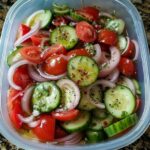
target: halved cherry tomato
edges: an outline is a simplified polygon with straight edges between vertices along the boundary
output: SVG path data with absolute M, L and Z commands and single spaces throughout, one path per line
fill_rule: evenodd
M 118 39 L 117 38 L 117 34 L 113 31 L 107 29 L 104 29 L 100 30 L 100 31 L 98 35 L 98 41 L 105 44 L 112 45 L 116 45 Z
M 88 53 L 85 49 L 77 49 L 73 50 L 67 53 L 67 55 L 70 59 L 71 58 L 75 56 L 90 56 Z
M 31 30 L 29 26 L 22 24 L 21 24 L 19 28 L 19 35 L 18 36 L 20 37 L 26 34 Z M 25 41 L 24 42 L 24 43 L 29 42 L 31 42 L 31 39 L 30 38 Z
M 33 133 L 42 141 L 44 142 L 49 141 L 53 141 L 55 136 L 55 120 L 52 116 L 48 115 L 41 115 L 39 119 L 40 122 L 38 126 L 32 129 Z
M 22 57 L 31 62 L 38 64 L 40 64 L 42 60 L 40 56 L 41 52 L 41 48 L 40 48 L 36 46 L 27 46 L 29 47 L 24 47 L 20 49 L 20 54 L 21 52 Z
M 56 55 L 51 56 L 47 59 L 46 60 L 43 65 L 42 67 L 45 72 L 52 75 L 59 75 L 65 73 L 67 69 L 67 66 L 68 62 L 63 56 L 59 55 L 56 54 Z
M 33 45 L 38 46 L 42 43 L 42 41 L 49 38 L 50 37 L 46 34 L 42 33 L 38 33 L 38 34 L 32 36 L 31 38 Z M 49 42 L 47 41 L 43 44 L 48 45 L 49 45 Z
M 65 131 L 66 130 L 64 130 L 60 127 L 58 125 L 56 126 L 55 135 L 55 139 L 62 138 L 68 135 L 67 134 Z
M 96 40 L 97 36 L 96 32 L 93 26 L 88 23 L 84 21 L 80 22 L 76 25 L 76 32 L 79 39 L 85 42 L 94 42 Z
M 56 17 L 53 21 L 52 20 L 53 25 L 58 26 L 60 26 L 68 23 L 68 20 L 65 18 L 61 16 Z
M 89 6 L 85 7 L 84 7 L 79 10 L 77 10 L 77 13 L 83 16 L 89 20 L 92 21 L 97 21 L 99 17 L 99 10 L 97 8 Z
M 8 101 L 7 99 L 8 103 L 8 108 L 10 119 L 12 122 L 12 123 L 15 127 L 16 128 L 18 129 L 22 127 L 23 122 L 19 119 L 18 114 L 24 115 L 23 114 L 23 112 L 21 106 L 21 96 L 19 96 L 15 99 L 14 100 L 14 96 L 20 92 L 21 91 L 18 91 L 12 88 L 10 88 L 8 94 Z
M 126 51 L 122 56 L 130 58 L 133 58 L 135 54 L 135 47 L 134 43 L 130 40 L 129 41 L 129 45 Z
M 63 54 L 63 55 L 67 54 L 67 50 L 62 46 L 64 45 L 59 44 L 55 44 L 53 45 L 48 48 L 47 49 L 43 54 L 41 57 L 44 61 L 45 60 L 49 57 L 55 54 L 59 54 L 57 55 Z
M 64 121 L 69 121 L 75 119 L 79 114 L 79 110 L 75 109 L 72 110 L 63 112 L 52 112 L 52 116 L 57 120 Z
M 127 58 L 123 57 L 120 59 L 119 65 L 119 69 L 122 74 L 126 76 L 131 77 L 135 76 L 136 72 L 136 68 L 134 62 L 131 60 Z
M 23 89 L 32 82 L 32 80 L 29 75 L 27 65 L 22 65 L 24 66 L 21 66 L 18 68 L 16 70 L 13 77 L 13 81 L 19 86 L 23 88 Z
M 136 100 L 136 104 L 135 111 L 133 112 L 137 112 L 141 105 L 141 99 L 138 97 Z

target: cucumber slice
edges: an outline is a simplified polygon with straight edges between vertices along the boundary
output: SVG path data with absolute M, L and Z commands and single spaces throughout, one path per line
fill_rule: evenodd
M 108 116 L 104 119 L 92 118 L 92 120 L 89 126 L 90 131 L 91 130 L 98 131 L 105 127 L 106 127 L 112 123 L 113 119 L 114 118 L 110 115 L 106 115 Z
M 73 20 L 78 21 L 91 21 L 89 20 L 83 16 L 77 13 L 76 11 L 72 10 L 70 12 L 70 16 Z
M 95 109 L 92 111 L 92 113 L 94 116 L 95 117 L 99 119 L 104 119 L 108 116 L 108 112 L 107 114 L 106 110 L 98 109 L 99 108 Z
M 70 9 L 68 8 L 63 10 L 61 9 L 54 8 L 53 11 L 55 14 L 55 15 L 59 16 L 57 15 L 65 15 L 69 13 L 70 11 Z
M 125 22 L 121 19 L 112 19 L 114 20 L 109 20 L 111 21 L 107 22 L 106 28 L 107 28 L 116 32 L 119 34 L 123 34 L 122 33 L 124 30 L 125 26 Z
M 138 116 L 135 114 L 131 114 L 133 115 L 130 115 L 123 119 L 105 128 L 104 129 L 104 130 L 109 138 L 110 137 L 111 137 L 116 135 L 135 125 L 136 124 L 138 120 Z
M 68 6 L 64 4 L 60 4 L 62 5 L 55 3 L 52 4 L 53 8 L 55 8 L 60 10 L 64 10 L 68 8 Z
M 118 46 L 121 52 L 122 54 L 123 52 L 127 46 L 127 41 L 126 37 L 122 36 L 119 36 L 118 39 Z
M 105 138 L 104 132 L 102 131 L 96 132 L 98 131 L 86 131 L 86 136 L 89 144 L 90 143 L 96 143 L 104 140 Z
M 86 110 L 89 111 L 96 108 L 96 106 L 91 103 L 87 94 L 86 88 L 85 90 L 84 88 L 81 92 L 82 97 L 81 98 L 78 108 L 82 110 Z M 90 94 L 93 100 L 94 99 L 95 101 L 99 101 L 98 102 L 102 100 L 102 93 L 99 87 L 100 86 L 96 86 L 92 87 L 92 88 L 90 92 Z
M 141 89 L 139 83 L 136 79 L 132 79 L 132 81 L 136 90 L 136 93 L 140 95 L 141 95 Z
M 38 84 L 35 88 L 33 93 L 32 100 L 33 110 L 36 110 L 42 113 L 49 112 L 53 110 L 57 107 L 58 107 L 58 106 L 60 102 L 61 93 L 58 86 L 56 85 L 52 82 L 45 82 Z
M 12 52 L 8 55 L 7 60 L 7 64 L 10 66 L 16 62 L 22 59 L 22 57 L 20 53 L 19 52 L 21 47 L 17 47 L 15 50 L 11 51 Z
M 33 27 L 36 23 L 40 21 L 41 25 L 41 28 L 43 28 L 47 27 L 50 22 L 51 22 L 52 18 L 52 14 L 50 10 L 40 10 L 35 12 L 33 14 L 27 18 L 26 25 L 31 26 L 29 27 Z
M 88 57 L 84 56 L 75 56 L 77 57 L 73 57 L 69 62 L 67 72 L 68 70 L 68 76 L 75 82 L 80 86 L 88 86 L 95 82 L 98 77 L 99 73 L 99 68 L 95 61 L 92 59 Z
M 61 90 L 62 91 L 61 106 L 64 110 L 69 110 L 74 108 L 78 105 L 80 98 L 80 91 L 77 85 L 72 81 L 68 79 L 62 79 L 58 81 L 57 84 Z
M 117 118 L 124 118 L 129 115 L 134 111 L 135 105 L 135 98 L 130 89 L 122 85 L 118 85 L 114 88 L 112 88 L 106 91 L 104 95 L 104 100 L 106 108 L 110 114 L 113 114 L 111 115 Z
M 75 119 L 71 121 L 69 121 L 62 123 L 62 126 L 66 131 L 71 132 L 81 131 L 86 129 L 87 128 L 90 121 L 91 116 L 89 112 L 85 111 L 80 111 L 80 112 L 79 116 Z
M 77 44 L 78 40 L 75 29 L 73 27 L 69 26 L 62 26 L 58 27 L 51 32 L 50 36 L 50 40 L 51 44 L 57 44 L 55 43 L 61 44 L 67 49 L 69 49 L 67 50 L 71 49 Z

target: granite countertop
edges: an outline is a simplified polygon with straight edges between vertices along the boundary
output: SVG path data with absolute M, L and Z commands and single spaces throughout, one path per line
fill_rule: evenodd
M 142 17 L 144 24 L 148 40 L 148 42 L 150 47 L 150 0 L 131 0 L 135 5 L 139 11 Z M 149 127 L 142 137 L 132 144 L 122 149 L 123 150 L 150 150 L 150 127 Z M 16 0 L 0 0 L 0 32 L 1 32 L 4 21 L 6 14 L 10 7 Z M 11 141 L 9 141 L 6 139 L 0 134 L 0 149 L 3 150 L 22 150 L 18 148 L 15 145 L 11 144 Z

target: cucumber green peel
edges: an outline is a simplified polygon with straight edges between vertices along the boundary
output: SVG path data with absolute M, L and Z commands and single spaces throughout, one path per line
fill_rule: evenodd
M 109 138 L 110 137 L 111 137 L 116 135 L 122 132 L 136 124 L 138 120 L 138 118 L 137 114 L 133 114 L 131 115 L 130 115 L 123 119 L 105 128 L 104 129 L 104 130 Z

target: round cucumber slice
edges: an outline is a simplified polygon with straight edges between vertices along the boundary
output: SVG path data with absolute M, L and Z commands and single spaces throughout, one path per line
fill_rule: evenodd
M 69 7 L 67 5 L 63 4 L 59 5 L 61 4 L 53 3 L 52 7 L 53 5 L 53 9 L 54 8 L 61 10 L 67 9 Z
M 59 103 L 60 103 L 60 99 L 61 95 L 60 90 L 58 86 L 51 82 L 45 82 L 38 84 L 35 88 L 33 93 L 32 100 L 33 110 L 36 110 L 42 113 L 49 112 L 53 110 L 58 107 Z
M 105 128 L 104 129 L 104 130 L 106 133 L 108 137 L 112 137 L 120 133 L 133 126 L 137 123 L 138 119 L 138 116 L 135 114 L 131 114 L 133 115 L 130 115 L 123 119 Z
M 58 27 L 51 32 L 50 36 L 50 40 L 51 44 L 57 44 L 55 43 L 61 44 L 67 49 L 69 49 L 67 50 L 71 49 L 77 44 L 78 40 L 75 29 L 73 27 L 69 26 L 62 26 Z
M 28 17 L 26 21 L 26 25 L 31 26 L 29 27 L 33 27 L 36 23 L 40 21 L 41 25 L 41 28 L 44 28 L 51 22 L 52 18 L 52 14 L 50 10 L 40 10 L 35 12 L 30 16 Z
M 108 114 L 106 111 L 106 110 L 96 108 L 96 109 L 93 110 L 92 113 L 94 116 L 95 117 L 99 119 L 103 119 L 107 118 Z
M 118 33 L 118 34 L 122 34 L 122 33 L 124 30 L 125 26 L 125 22 L 121 19 L 114 19 L 112 20 L 111 20 L 107 23 L 106 28 L 110 29 Z
M 113 114 L 111 115 L 117 118 L 124 118 L 129 115 L 134 111 L 135 105 L 135 98 L 130 89 L 122 85 L 118 85 L 114 88 L 112 88 L 106 91 L 104 95 L 104 103 L 105 101 L 106 108 L 110 114 Z
M 95 61 L 92 59 L 88 57 L 84 56 L 75 56 L 77 57 L 73 57 L 69 62 L 67 72 L 68 70 L 68 76 L 75 82 L 80 86 L 88 86 L 95 82 L 98 77 L 99 73 L 99 68 Z
M 69 9 L 69 8 L 62 10 L 55 8 L 54 7 L 53 12 L 57 15 L 63 15 L 68 14 L 70 10 Z
M 80 112 L 79 116 L 75 119 L 71 121 L 69 121 L 62 123 L 62 126 L 66 131 L 71 132 L 81 131 L 86 129 L 87 128 L 90 121 L 90 113 L 86 111 L 80 111 Z
M 118 39 L 118 46 L 121 52 L 122 54 L 123 52 L 127 46 L 127 41 L 126 37 L 122 36 L 119 36 Z

